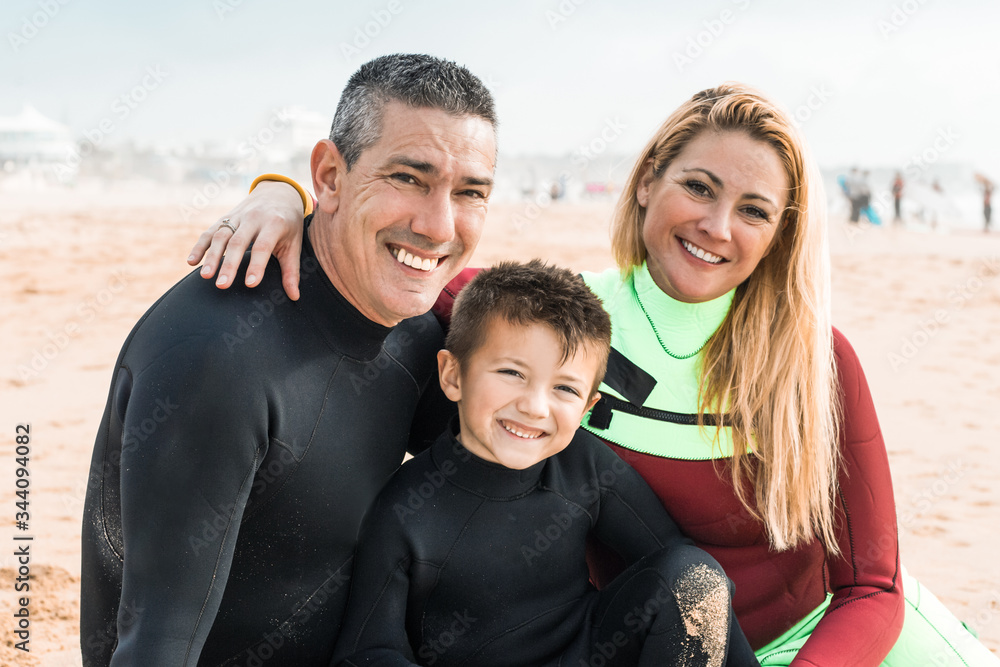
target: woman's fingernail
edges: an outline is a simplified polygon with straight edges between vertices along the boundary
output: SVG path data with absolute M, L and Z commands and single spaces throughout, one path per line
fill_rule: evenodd
M 246 278 L 246 283 L 249 285 L 253 285 L 256 283 L 257 279 L 255 275 L 251 274 L 249 274 Z
M 201 269 L 200 273 L 203 277 L 207 277 L 211 276 L 212 272 L 211 267 L 208 265 L 203 265 Z
M 190 262 L 195 260 L 195 256 L 196 255 L 192 254 L 186 259 Z
M 228 282 L 228 278 L 224 275 L 220 275 L 217 281 L 217 285 L 220 286 L 224 285 Z

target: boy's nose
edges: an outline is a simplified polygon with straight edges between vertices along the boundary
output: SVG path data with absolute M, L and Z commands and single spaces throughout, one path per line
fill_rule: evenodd
M 523 393 L 517 407 L 520 412 L 526 416 L 538 419 L 548 416 L 548 403 L 544 391 L 538 390 L 530 390 Z

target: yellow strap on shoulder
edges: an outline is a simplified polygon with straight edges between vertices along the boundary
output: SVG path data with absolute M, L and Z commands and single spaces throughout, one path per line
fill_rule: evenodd
M 250 188 L 250 193 L 261 181 L 275 181 L 287 183 L 293 187 L 301 197 L 304 211 L 304 216 L 310 215 L 313 211 L 313 200 L 303 187 L 294 180 L 288 177 L 274 173 L 267 173 L 259 176 L 253 181 Z

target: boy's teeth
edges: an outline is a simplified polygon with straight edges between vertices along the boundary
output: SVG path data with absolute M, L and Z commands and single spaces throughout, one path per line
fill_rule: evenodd
M 703 250 L 686 241 L 682 240 L 683 246 L 692 254 L 710 263 L 716 264 L 722 261 L 723 258 Z
M 439 258 L 421 258 L 416 256 L 401 248 L 395 248 L 392 252 L 395 257 L 399 262 L 412 268 L 424 271 L 429 271 L 433 269 L 437 266 Z
M 517 430 L 509 426 L 505 423 L 501 421 L 501 424 L 505 430 L 523 438 L 534 439 L 541 437 L 545 433 L 543 432 L 533 435 L 528 435 Z

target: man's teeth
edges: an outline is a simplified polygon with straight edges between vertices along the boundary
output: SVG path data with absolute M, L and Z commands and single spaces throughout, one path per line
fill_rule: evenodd
M 544 431 L 534 435 L 528 435 L 508 426 L 505 422 L 500 422 L 504 429 L 520 437 L 530 439 L 536 439 L 544 435 Z
M 716 264 L 722 261 L 722 257 L 713 254 L 705 251 L 682 239 L 682 243 L 686 250 L 697 257 L 712 264 Z
M 391 251 L 395 257 L 399 262 L 412 268 L 424 271 L 430 271 L 436 267 L 440 258 L 421 258 L 416 256 L 401 248 L 396 248 Z

